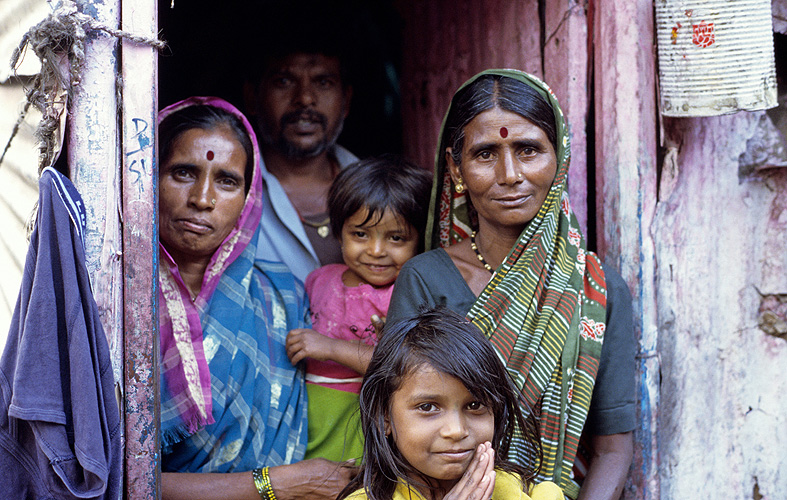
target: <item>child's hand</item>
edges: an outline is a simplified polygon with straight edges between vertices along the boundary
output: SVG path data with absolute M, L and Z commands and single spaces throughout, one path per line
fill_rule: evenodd
M 288 333 L 285 346 L 286 346 L 287 354 L 293 365 L 306 358 L 311 358 L 317 360 L 324 360 L 331 359 L 331 351 L 333 339 L 327 337 L 311 329 L 293 329 Z
M 373 326 L 378 337 L 379 337 L 385 325 L 386 317 L 383 316 L 382 318 L 376 314 L 375 314 L 370 317 Z
M 495 481 L 494 460 L 494 451 L 488 441 L 479 445 L 471 462 L 464 474 L 457 483 L 445 496 L 443 500 L 487 500 L 491 498 L 494 488 Z

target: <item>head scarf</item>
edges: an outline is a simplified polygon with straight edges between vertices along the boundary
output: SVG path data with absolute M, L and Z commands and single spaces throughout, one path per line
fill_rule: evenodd
M 286 463 L 300 458 L 305 448 L 305 394 L 303 374 L 291 365 L 284 349 L 284 340 L 289 329 L 304 326 L 305 304 L 301 286 L 282 265 L 267 273 L 254 258 L 262 208 L 262 182 L 258 144 L 253 129 L 243 114 L 226 101 L 213 97 L 192 97 L 165 108 L 159 115 L 159 123 L 174 112 L 190 106 L 209 105 L 229 112 L 240 119 L 251 141 L 253 152 L 253 175 L 243 208 L 235 225 L 209 261 L 199 293 L 192 299 L 174 261 L 160 244 L 159 285 L 159 317 L 162 380 L 161 395 L 162 443 L 166 448 L 200 433 L 190 440 L 199 442 L 188 452 L 179 449 L 178 455 L 189 455 L 192 460 L 175 466 L 182 470 L 230 471 L 244 466 L 243 459 L 257 465 Z M 222 457 L 208 456 L 211 449 L 225 446 Z M 225 440 L 220 444 L 210 440 L 213 431 L 225 434 L 215 439 Z
M 571 470 L 588 410 L 598 367 L 606 320 L 606 283 L 598 257 L 587 249 L 575 215 L 571 211 L 566 182 L 570 156 L 568 127 L 554 94 L 542 81 L 519 70 L 486 70 L 471 78 L 460 90 L 485 75 L 499 75 L 525 83 L 545 98 L 554 111 L 557 136 L 557 172 L 546 199 L 536 216 L 525 227 L 518 240 L 468 313 L 468 317 L 489 337 L 531 408 L 540 408 L 540 428 L 543 456 L 539 479 L 556 481 L 570 497 L 576 498 L 579 488 L 571 479 Z M 444 118 L 436 159 L 435 176 L 427 228 L 427 243 L 444 247 L 462 240 L 472 231 L 467 208 L 467 193 L 456 194 L 445 160 L 446 135 Z M 511 459 L 530 452 L 519 437 L 515 436 Z

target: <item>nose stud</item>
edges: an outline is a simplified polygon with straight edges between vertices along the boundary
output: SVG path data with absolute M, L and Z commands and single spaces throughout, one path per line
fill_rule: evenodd
M 517 180 L 521 181 L 522 179 L 523 181 L 523 175 L 521 172 L 517 174 Z
M 213 207 L 214 206 L 215 208 L 216 202 L 218 200 L 214 199 L 211 199 L 211 203 Z

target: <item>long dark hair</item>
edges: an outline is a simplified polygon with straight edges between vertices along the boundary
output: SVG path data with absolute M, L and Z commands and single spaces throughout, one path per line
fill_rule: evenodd
M 191 129 L 213 130 L 222 126 L 228 126 L 246 153 L 246 162 L 244 175 L 245 183 L 245 193 L 248 193 L 252 180 L 254 165 L 254 155 L 251 140 L 243 122 L 229 111 L 205 104 L 186 107 L 176 111 L 164 118 L 159 125 L 159 137 L 160 151 L 159 156 L 161 164 L 169 160 L 174 142 L 183 134 Z
M 344 498 L 357 489 L 364 488 L 369 500 L 391 500 L 399 480 L 405 479 L 414 484 L 431 489 L 429 481 L 403 458 L 391 435 L 386 435 L 386 421 L 389 417 L 392 397 L 402 384 L 403 379 L 424 365 L 429 365 L 439 372 L 458 378 L 473 396 L 490 408 L 494 416 L 494 431 L 492 447 L 495 451 L 495 468 L 521 475 L 524 489 L 537 472 L 542 456 L 535 417 L 524 418 L 520 406 L 527 404 L 519 396 L 505 368 L 491 345 L 479 330 L 466 319 L 444 308 L 422 310 L 417 316 L 388 326 L 375 349 L 360 391 L 360 405 L 361 423 L 365 439 L 363 463 L 359 473 L 337 498 Z M 514 431 L 521 433 L 532 450 L 527 463 L 515 464 L 506 460 Z
M 555 151 L 557 152 L 555 112 L 549 103 L 533 88 L 521 81 L 501 75 L 488 74 L 480 77 L 457 92 L 452 101 L 451 109 L 446 117 L 442 144 L 452 148 L 452 158 L 457 165 L 461 165 L 461 154 L 464 142 L 464 132 L 466 125 L 482 112 L 496 107 L 506 111 L 515 113 L 532 122 L 545 132 Z
M 369 222 L 378 223 L 388 208 L 394 216 L 411 225 L 417 231 L 419 249 L 423 249 L 423 244 L 432 180 L 432 176 L 425 170 L 397 155 L 387 154 L 356 162 L 342 170 L 332 184 L 328 196 L 328 203 L 331 226 L 334 235 L 340 236 L 345 221 L 364 207 L 369 211 L 363 225 Z

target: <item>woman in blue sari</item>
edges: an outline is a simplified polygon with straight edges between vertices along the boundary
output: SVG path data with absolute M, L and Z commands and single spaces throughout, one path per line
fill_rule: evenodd
M 284 345 L 288 330 L 308 326 L 307 304 L 303 287 L 283 264 L 254 260 L 262 206 L 262 186 L 256 137 L 246 118 L 230 104 L 218 98 L 193 97 L 162 110 L 159 118 L 161 153 L 159 181 L 160 214 L 159 315 L 161 347 L 161 379 L 162 492 L 165 499 L 245 499 L 333 498 L 349 480 L 351 468 L 322 459 L 303 461 L 307 436 L 306 403 L 303 372 L 290 364 Z

